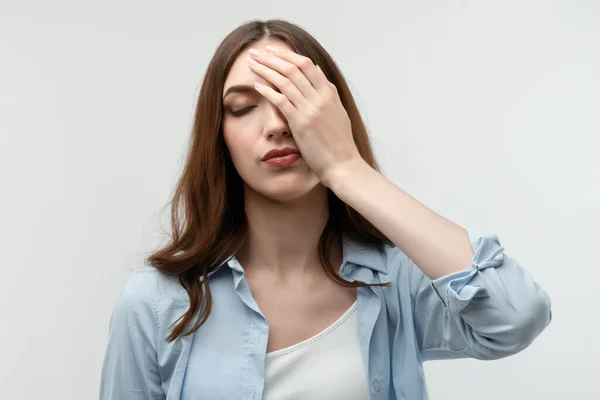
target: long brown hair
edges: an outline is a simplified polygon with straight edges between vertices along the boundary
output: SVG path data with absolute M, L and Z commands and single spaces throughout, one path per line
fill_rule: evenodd
M 218 269 L 239 250 L 245 237 L 245 219 L 243 183 L 230 159 L 221 130 L 222 114 L 222 94 L 224 83 L 231 66 L 239 53 L 250 45 L 267 37 L 276 38 L 285 42 L 296 52 L 309 58 L 322 69 L 329 81 L 336 85 L 342 103 L 350 118 L 353 137 L 360 154 L 369 165 L 379 171 L 364 124 L 344 77 L 331 57 L 311 35 L 301 28 L 284 20 L 254 21 L 243 24 L 227 35 L 215 52 L 206 72 L 197 103 L 191 141 L 185 164 L 171 203 L 171 223 L 172 234 L 169 243 L 148 257 L 147 263 L 166 273 L 177 276 L 189 297 L 190 307 L 171 327 L 171 334 L 165 339 L 170 342 L 183 335 L 187 336 L 200 328 L 211 312 L 212 300 L 208 274 Z M 340 277 L 329 260 L 329 250 L 335 236 L 343 233 L 363 243 L 379 247 L 390 242 L 384 235 L 358 213 L 340 200 L 332 191 L 328 190 L 330 216 L 319 242 L 319 256 L 325 272 L 335 282 L 345 287 L 382 286 L 386 283 L 368 285 L 361 282 L 348 282 Z M 190 324 L 197 317 L 196 323 L 184 333 Z

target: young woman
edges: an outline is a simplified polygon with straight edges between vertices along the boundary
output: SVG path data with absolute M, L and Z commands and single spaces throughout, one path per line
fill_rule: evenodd
M 101 399 L 249 399 L 357 399 L 427 399 L 422 363 L 427 360 L 465 357 L 495 359 L 512 355 L 527 347 L 551 321 L 550 299 L 517 261 L 505 255 L 497 237 L 467 230 L 433 212 L 379 173 L 366 130 L 343 76 L 329 55 L 314 38 L 297 26 L 281 20 L 248 22 L 230 33 L 219 46 L 207 70 L 198 100 L 190 152 L 172 204 L 173 239 L 131 275 L 113 311 L 101 382 Z

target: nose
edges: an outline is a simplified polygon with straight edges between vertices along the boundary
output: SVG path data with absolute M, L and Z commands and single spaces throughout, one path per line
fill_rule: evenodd
M 282 136 L 290 136 L 291 134 L 286 118 L 284 116 L 278 108 L 270 102 L 266 102 L 264 114 L 264 134 L 267 139 L 274 139 L 278 138 Z

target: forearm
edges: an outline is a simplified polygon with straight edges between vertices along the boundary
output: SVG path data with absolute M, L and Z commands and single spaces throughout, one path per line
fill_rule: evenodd
M 432 280 L 464 269 L 471 265 L 474 254 L 465 229 L 436 213 L 405 192 L 367 164 L 362 159 L 333 170 L 328 178 L 328 186 L 340 199 L 357 211 L 385 235 L 399 248 Z

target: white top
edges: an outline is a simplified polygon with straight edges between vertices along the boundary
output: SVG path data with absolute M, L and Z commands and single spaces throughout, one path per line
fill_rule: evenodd
M 340 318 L 327 328 L 313 337 L 292 346 L 275 351 L 266 354 L 265 385 L 264 389 L 263 400 L 303 400 L 307 399 L 316 400 L 370 400 L 363 358 L 360 351 L 356 311 L 356 301 Z

